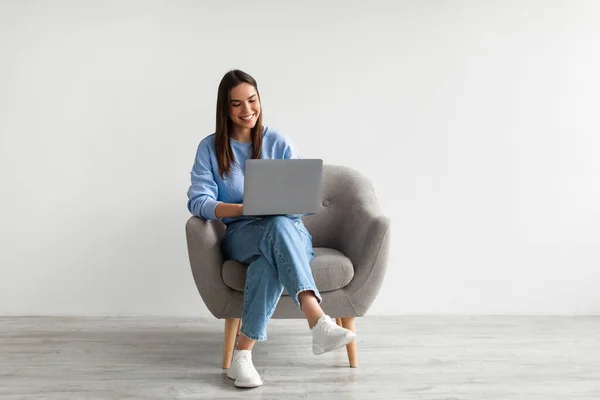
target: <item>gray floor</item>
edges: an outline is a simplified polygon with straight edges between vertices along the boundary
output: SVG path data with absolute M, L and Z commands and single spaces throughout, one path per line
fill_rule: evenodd
M 236 389 L 220 367 L 223 322 L 215 319 L 133 318 L 56 318 L 40 317 L 0 318 L 0 399 L 179 399 L 250 398 L 273 399 L 311 398 L 370 399 L 589 399 L 600 400 L 600 317 L 440 317 L 368 317 L 357 320 L 359 369 L 348 368 L 345 349 L 320 356 L 312 356 L 310 337 L 305 322 L 297 320 L 272 320 L 269 329 L 269 340 L 255 347 L 254 361 L 266 384 L 258 389 Z

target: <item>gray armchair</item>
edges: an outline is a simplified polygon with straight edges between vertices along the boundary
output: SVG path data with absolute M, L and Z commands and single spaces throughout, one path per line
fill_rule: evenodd
M 322 189 L 322 206 L 316 214 L 303 217 L 303 222 L 312 236 L 315 255 L 311 268 L 318 288 L 322 296 L 322 307 L 338 324 L 355 331 L 354 317 L 364 316 L 380 291 L 389 255 L 390 219 L 381 213 L 371 182 L 357 171 L 342 166 L 324 165 Z M 232 260 L 225 260 L 220 247 L 220 240 L 225 231 L 225 225 L 219 220 L 205 221 L 197 217 L 191 217 L 186 223 L 186 235 L 192 274 L 199 292 L 209 311 L 217 318 L 226 320 L 223 356 L 223 368 L 229 368 L 236 337 L 239 331 L 242 312 L 246 265 Z M 305 318 L 285 291 L 272 318 Z M 350 367 L 357 367 L 356 341 L 347 346 Z

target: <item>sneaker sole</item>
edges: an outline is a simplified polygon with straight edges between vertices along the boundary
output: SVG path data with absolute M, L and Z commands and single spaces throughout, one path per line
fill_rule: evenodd
M 262 385 L 263 384 L 262 382 L 258 383 L 240 383 L 236 382 L 233 384 L 237 387 L 244 388 L 254 388 Z
M 336 350 L 352 342 L 356 339 L 356 334 L 352 333 L 353 334 L 348 334 L 342 338 L 339 342 L 335 343 L 331 346 L 327 348 L 323 348 L 314 344 L 313 345 L 313 354 L 315 355 L 319 355 L 324 354 L 331 351 Z
M 261 380 L 260 383 L 246 382 L 245 383 L 241 382 L 238 383 L 236 377 L 233 377 L 229 375 L 229 370 L 227 374 L 227 375 L 229 379 L 231 379 L 235 381 L 234 384 L 236 387 L 245 388 L 252 388 L 257 387 L 262 385 L 263 383 Z

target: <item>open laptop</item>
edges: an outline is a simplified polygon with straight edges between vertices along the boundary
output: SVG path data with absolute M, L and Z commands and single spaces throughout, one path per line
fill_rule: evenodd
M 290 214 L 312 214 L 317 212 L 319 206 L 322 177 L 323 161 L 318 159 L 247 159 L 245 166 L 244 196 L 243 205 L 243 216 L 285 215 Z

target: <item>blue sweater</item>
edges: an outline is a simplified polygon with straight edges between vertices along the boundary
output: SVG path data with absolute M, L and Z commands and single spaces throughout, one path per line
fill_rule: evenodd
M 243 204 L 244 177 L 245 161 L 251 156 L 251 143 L 242 143 L 230 138 L 231 145 L 236 160 L 231 166 L 230 174 L 222 179 L 219 172 L 215 146 L 215 134 L 211 134 L 203 139 L 198 146 L 193 167 L 191 171 L 191 185 L 187 193 L 188 198 L 187 207 L 191 214 L 207 220 L 217 219 L 215 212 L 218 202 Z M 262 153 L 260 158 L 267 159 L 289 159 L 300 158 L 289 139 L 275 130 L 265 127 L 263 131 Z M 228 224 L 238 219 L 247 217 L 223 218 L 221 222 Z

